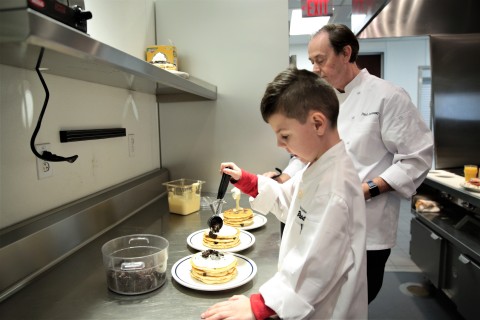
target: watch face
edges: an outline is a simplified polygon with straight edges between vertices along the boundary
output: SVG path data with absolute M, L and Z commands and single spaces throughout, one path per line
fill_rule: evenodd
M 369 186 L 369 192 L 371 197 L 374 197 L 380 194 L 378 186 L 372 181 L 367 181 L 367 183 Z

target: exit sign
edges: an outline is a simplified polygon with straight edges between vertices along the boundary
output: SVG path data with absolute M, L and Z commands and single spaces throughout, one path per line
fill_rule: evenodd
M 302 0 L 301 2 L 302 16 L 304 18 L 308 17 L 331 16 L 333 11 L 332 9 L 333 5 L 329 3 L 331 1 L 329 0 Z

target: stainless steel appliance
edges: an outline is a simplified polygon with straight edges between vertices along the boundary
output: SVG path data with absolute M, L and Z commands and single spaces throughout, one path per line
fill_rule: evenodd
M 0 3 L 0 10 L 9 10 L 14 9 L 29 8 L 45 15 L 51 18 L 83 32 L 87 33 L 87 20 L 92 19 L 92 13 L 85 10 L 84 0 L 5 0 Z
M 387 5 L 381 10 L 359 34 L 359 38 L 371 38 L 394 37 L 410 36 L 434 34 L 452 34 L 475 33 L 480 32 L 480 25 L 477 21 L 477 15 L 480 9 L 480 2 L 477 0 L 460 0 L 456 1 L 446 0 L 389 0 Z
M 465 34 L 430 35 L 432 80 L 432 114 L 435 148 L 435 168 L 440 169 L 447 169 L 463 176 L 463 165 L 468 164 L 480 164 L 480 65 L 477 60 L 480 55 L 480 33 Z

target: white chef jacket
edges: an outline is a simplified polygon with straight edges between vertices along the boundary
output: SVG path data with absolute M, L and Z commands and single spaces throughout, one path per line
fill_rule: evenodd
M 278 184 L 274 180 L 258 175 L 258 194 L 255 199 L 250 198 L 252 208 L 262 213 L 272 212 L 282 221 L 286 223 L 280 247 L 278 266 L 278 270 L 273 277 L 260 287 L 260 292 L 265 300 L 265 304 L 275 311 L 281 319 L 366 319 L 368 314 L 365 240 L 366 236 L 365 215 L 365 202 L 358 175 L 347 153 L 343 142 L 339 142 L 312 164 L 283 184 Z
M 295 174 L 296 173 L 300 171 L 305 167 L 305 163 L 304 163 L 299 159 L 296 157 L 291 157 L 287 166 L 283 171 L 283 173 L 288 175 L 292 178 Z
M 344 143 L 362 182 L 365 182 L 379 176 L 387 182 L 395 191 L 384 193 L 366 202 L 367 230 L 367 250 L 378 250 L 391 248 L 395 246 L 401 197 L 409 198 L 414 194 L 418 186 L 422 183 L 431 167 L 433 154 L 433 137 L 407 93 L 402 88 L 395 86 L 389 82 L 369 74 L 364 68 L 345 88 L 345 93 L 336 92 L 340 102 L 340 109 L 337 123 L 340 136 Z

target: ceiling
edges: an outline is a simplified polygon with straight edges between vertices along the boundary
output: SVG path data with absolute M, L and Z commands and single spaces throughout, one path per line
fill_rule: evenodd
M 439 34 L 453 34 L 480 33 L 480 25 L 477 18 L 477 14 L 480 10 L 480 0 L 460 0 L 456 1 L 446 0 L 288 0 L 289 10 L 300 9 L 308 3 L 314 3 L 327 2 L 332 13 L 329 23 L 340 23 L 349 26 L 358 38 L 372 38 L 395 37 L 413 36 Z M 290 36 L 290 44 L 307 44 L 310 38 L 310 34 L 300 36 Z M 358 28 L 351 23 L 352 15 L 365 14 Z
M 357 34 L 361 31 L 366 24 L 376 15 L 378 11 L 382 9 L 390 0 L 328 0 L 329 10 L 331 9 L 332 14 L 329 23 L 338 23 L 347 25 Z M 289 21 L 291 14 L 291 10 L 296 9 L 301 9 L 303 4 L 304 7 L 308 0 L 288 0 L 289 14 Z M 290 36 L 290 44 L 307 44 L 310 38 L 310 35 L 303 35 L 299 36 Z M 364 14 L 365 18 L 358 28 L 352 26 L 351 19 L 353 14 Z M 310 1 L 315 2 L 315 0 L 311 0 Z M 322 1 L 316 0 L 320 2 Z

